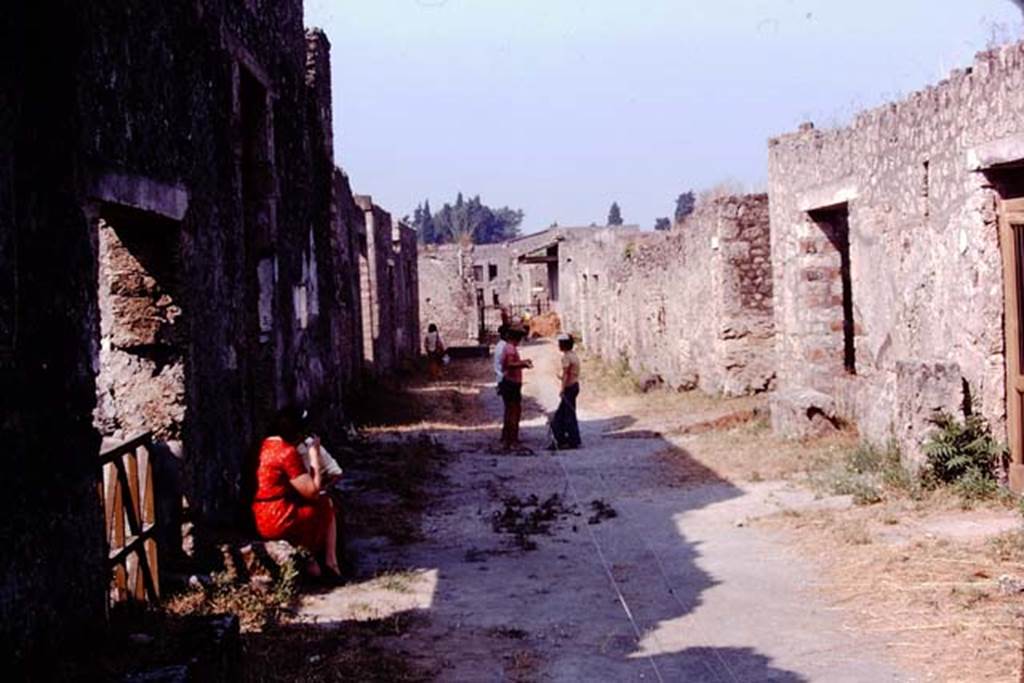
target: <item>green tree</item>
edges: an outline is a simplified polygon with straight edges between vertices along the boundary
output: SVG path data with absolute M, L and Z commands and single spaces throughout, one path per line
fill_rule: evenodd
M 417 231 L 419 241 L 424 244 L 435 244 L 439 243 L 439 235 L 430 209 L 429 200 L 425 200 L 422 204 L 417 206 L 414 212 L 411 224 Z
M 507 207 L 493 208 L 485 205 L 478 195 L 467 199 L 460 191 L 454 203 L 445 203 L 439 211 L 430 216 L 429 205 L 419 212 L 419 221 L 430 225 L 430 232 L 423 232 L 423 242 L 428 243 L 469 243 L 484 244 L 501 242 L 518 236 L 520 226 L 524 217 L 524 212 Z
M 624 222 L 622 217 L 620 208 L 617 202 L 613 202 L 610 208 L 607 221 L 607 225 L 612 226 L 621 226 Z
M 693 190 L 682 193 L 678 196 L 676 202 L 675 219 L 676 223 L 680 223 L 694 211 L 696 206 L 696 198 Z
M 662 218 L 657 218 L 654 227 L 655 231 L 667 231 L 671 229 L 671 220 L 667 217 L 660 217 Z

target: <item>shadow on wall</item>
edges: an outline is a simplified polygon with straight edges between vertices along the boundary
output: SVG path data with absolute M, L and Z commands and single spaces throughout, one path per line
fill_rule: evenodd
M 400 400 L 433 406 L 402 418 L 402 410 L 391 411 L 382 422 L 395 432 L 428 433 L 445 441 L 457 440 L 465 464 L 480 474 L 478 479 L 445 482 L 435 499 L 421 501 L 419 514 L 428 507 L 443 519 L 459 519 L 458 524 L 441 523 L 440 530 L 406 550 L 381 545 L 378 528 L 368 535 L 352 528 L 354 544 L 373 549 L 364 556 L 360 579 L 369 581 L 381 571 L 429 574 L 434 582 L 428 605 L 411 607 L 401 601 L 368 619 L 332 620 L 285 630 L 281 638 L 314 638 L 325 644 L 324 665 L 346 667 L 364 680 L 394 680 L 473 675 L 485 680 L 548 675 L 577 680 L 697 680 L 804 681 L 801 675 L 772 666 L 771 658 L 751 648 L 692 646 L 702 641 L 686 628 L 675 629 L 676 644 L 661 637 L 664 624 L 681 620 L 702 604 L 704 592 L 721 582 L 699 565 L 701 543 L 682 536 L 677 520 L 683 514 L 737 497 L 742 492 L 682 450 L 650 432 L 630 431 L 636 420 L 629 416 L 581 421 L 586 448 L 559 456 L 517 457 L 494 453 L 501 410 L 488 363 L 467 361 L 456 366 L 472 366 L 473 388 L 448 382 L 413 386 Z M 578 494 L 583 517 L 556 516 L 548 532 L 530 536 L 537 549 L 527 550 L 510 534 L 492 532 L 492 516 L 515 492 L 504 481 L 533 481 L 539 501 L 556 494 L 570 506 Z M 590 501 L 614 497 L 620 517 L 587 526 Z M 461 622 L 457 639 L 438 649 L 436 631 L 427 634 L 430 618 Z M 372 652 L 380 670 L 360 669 L 345 633 L 361 633 L 360 648 Z M 524 441 L 537 448 L 547 442 L 547 426 L 531 425 L 523 428 Z M 638 638 L 615 596 L 615 587 L 622 591 L 640 630 Z M 351 493 L 355 499 L 371 497 L 374 505 L 387 505 L 386 498 L 361 487 Z M 544 413 L 541 405 L 527 396 L 524 421 Z M 564 636 L 557 643 L 557 657 L 545 637 L 554 629 Z M 490 489 L 490 506 L 479 507 L 479 487 Z M 267 647 L 266 637 L 252 633 L 250 647 Z M 648 505 L 643 493 L 657 488 L 660 502 Z M 593 542 L 600 546 L 605 564 L 597 560 Z M 623 532 L 622 525 L 634 526 L 636 533 Z M 415 666 L 413 674 L 393 668 Z M 625 446 L 642 439 L 641 449 Z

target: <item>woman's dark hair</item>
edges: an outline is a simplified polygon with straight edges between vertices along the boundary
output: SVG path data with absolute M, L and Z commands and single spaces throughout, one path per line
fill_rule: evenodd
M 518 328 L 510 328 L 507 333 L 508 340 L 517 342 L 522 341 L 525 337 L 525 332 Z
M 574 338 L 570 336 L 566 339 L 560 339 L 558 342 L 559 349 L 562 351 L 571 351 L 574 347 Z
M 271 427 L 271 435 L 280 437 L 291 444 L 297 444 L 304 438 L 307 425 L 307 412 L 294 405 L 290 405 L 283 408 L 275 415 Z
M 428 325 L 428 332 L 437 332 L 438 330 L 437 325 L 432 323 Z

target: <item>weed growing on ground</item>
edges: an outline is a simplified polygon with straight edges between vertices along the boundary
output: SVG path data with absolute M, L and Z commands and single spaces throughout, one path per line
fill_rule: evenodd
M 930 421 L 937 428 L 929 436 L 923 447 L 927 460 L 926 478 L 938 485 L 949 485 L 958 494 L 965 506 L 994 498 L 1000 491 L 994 472 L 1008 450 L 992 436 L 991 429 L 984 417 L 977 415 L 968 416 L 962 421 L 943 411 L 935 415 Z
M 861 443 L 845 454 L 839 461 L 811 474 L 811 482 L 817 488 L 836 495 L 851 495 L 856 505 L 872 505 L 882 502 L 888 493 L 900 493 L 915 499 L 920 498 L 923 492 L 921 482 L 903 467 L 899 448 L 895 441 L 890 441 L 884 448 L 866 443 Z
M 1024 530 L 1013 530 L 994 537 L 988 541 L 988 550 L 991 557 L 997 561 L 1004 562 L 1012 562 L 1020 564 L 1024 564 Z
M 167 602 L 166 606 L 169 613 L 179 616 L 233 613 L 238 616 L 243 629 L 262 629 L 278 621 L 284 609 L 292 602 L 297 594 L 300 575 L 297 562 L 293 560 L 283 564 L 278 579 L 265 583 L 249 582 L 240 584 L 227 572 L 215 573 L 209 586 L 171 597 Z
M 405 594 L 413 592 L 413 585 L 417 578 L 416 572 L 408 570 L 386 570 L 378 574 L 375 581 L 382 589 Z
M 975 483 L 986 477 L 994 480 L 993 471 L 1006 452 L 1006 447 L 998 442 L 992 435 L 990 426 L 983 416 L 970 415 L 962 422 L 948 413 L 940 412 L 929 421 L 937 428 L 929 436 L 923 447 L 930 472 L 940 483 L 955 484 L 966 478 L 973 478 Z

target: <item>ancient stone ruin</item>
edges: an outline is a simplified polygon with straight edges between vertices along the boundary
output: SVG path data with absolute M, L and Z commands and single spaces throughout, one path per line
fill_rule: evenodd
M 593 238 L 567 241 L 562 251 L 563 326 L 581 336 L 588 349 L 611 361 L 626 362 L 634 372 L 677 389 L 698 389 L 714 394 L 733 396 L 764 392 L 772 386 L 775 373 L 773 339 L 772 294 L 767 198 L 762 195 L 721 198 L 708 202 L 670 233 L 629 234 L 610 229 Z
M 325 429 L 341 425 L 364 376 L 383 376 L 415 360 L 419 335 L 415 234 L 354 195 L 333 157 L 329 44 L 322 32 L 304 29 L 302 1 L 252 2 L 207 1 L 186 3 L 81 2 L 52 13 L 45 2 L 11 7 L 4 39 L 3 86 L 0 90 L 0 280 L 0 423 L 7 447 L 2 533 L 7 543 L 0 566 L 0 624 L 6 649 L 23 654 L 29 644 L 43 652 L 67 634 L 81 634 L 103 619 L 108 579 L 102 509 L 97 503 L 100 448 L 152 431 L 159 493 L 163 501 L 185 501 L 194 520 L 233 522 L 238 515 L 244 463 L 275 410 L 292 401 L 310 407 Z M 164 548 L 174 555 L 173 522 Z
M 1024 44 L 980 54 L 974 64 L 908 99 L 861 114 L 849 128 L 819 132 L 811 126 L 769 142 L 769 168 L 779 385 L 772 412 L 777 430 L 798 436 L 836 419 L 856 423 L 865 437 L 878 442 L 895 435 L 912 461 L 918 459 L 927 419 L 937 410 L 981 412 L 1002 432 L 1004 424 L 1018 463 L 1021 448 L 1020 399 L 1012 384 L 1021 368 L 1017 340 L 1020 245 L 1013 204 L 1024 189 L 1019 165 L 1024 158 L 1024 97 L 1017 86 L 1024 74 Z M 1011 472 L 1015 487 L 1024 485 L 1019 464 Z

